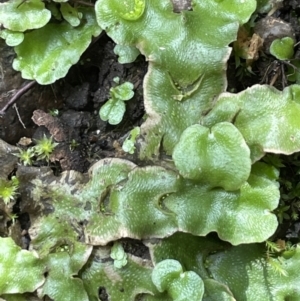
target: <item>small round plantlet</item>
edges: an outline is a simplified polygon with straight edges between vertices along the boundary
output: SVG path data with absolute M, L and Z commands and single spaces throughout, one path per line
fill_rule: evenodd
M 110 93 L 112 98 L 120 99 L 121 100 L 126 101 L 131 99 L 134 95 L 134 94 L 133 90 L 134 86 L 132 83 L 128 82 L 124 82 L 124 83 L 115 87 L 111 88 Z
M 135 144 L 137 136 L 140 134 L 140 129 L 139 127 L 135 127 L 134 129 L 130 131 L 130 135 L 127 137 L 122 146 L 122 149 L 130 154 L 134 154 L 135 148 L 136 150 Z
M 37 143 L 35 147 L 34 148 L 36 155 L 37 155 L 39 160 L 46 159 L 48 162 L 51 153 L 52 153 L 54 149 L 58 144 L 59 143 L 54 142 L 52 138 L 53 137 L 48 138 L 44 135 L 45 136 L 41 139 L 36 141 Z
M 118 86 L 120 83 L 120 79 L 117 75 L 117 77 L 114 77 L 113 80 Z
M 119 269 L 126 265 L 127 263 L 127 255 L 123 248 L 122 244 L 117 242 L 115 242 L 111 250 L 110 258 L 114 259 L 114 267 L 118 269 Z
M 292 58 L 294 54 L 294 40 L 290 37 L 285 37 L 281 39 L 277 39 L 273 41 L 270 47 L 270 53 L 278 59 L 281 60 L 288 60 Z

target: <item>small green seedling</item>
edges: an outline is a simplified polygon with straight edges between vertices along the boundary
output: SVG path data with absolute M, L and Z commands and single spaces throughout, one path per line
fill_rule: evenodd
M 74 139 L 73 138 L 69 144 L 69 147 L 71 151 L 74 151 L 80 144 Z
M 57 117 L 59 114 L 59 110 L 57 109 L 50 109 L 49 112 L 50 115 L 54 117 Z
M 281 205 L 283 206 L 279 206 L 275 211 L 276 214 L 278 218 L 279 223 L 282 224 L 284 220 L 290 220 L 291 218 L 289 214 L 286 212 L 289 211 L 290 207 L 290 205 Z
M 127 255 L 123 248 L 121 243 L 115 242 L 111 250 L 110 256 L 113 260 L 114 258 L 114 267 L 118 269 L 120 269 L 126 265 L 127 263 Z
M 58 143 L 54 142 L 52 138 L 53 137 L 48 138 L 44 135 L 43 139 L 37 140 L 36 141 L 36 145 L 27 149 L 19 149 L 19 153 L 15 154 L 15 156 L 19 157 L 21 162 L 26 166 L 29 165 L 29 166 L 33 164 L 34 159 L 41 160 L 45 159 L 48 161 L 50 155 L 58 144 Z
M 270 47 L 270 53 L 278 59 L 283 61 L 284 60 L 288 60 L 292 58 L 294 54 L 294 41 L 292 38 L 288 37 L 285 37 L 281 39 L 275 39 L 272 43 Z
M 52 138 L 53 137 L 48 138 L 44 135 L 45 136 L 41 139 L 36 141 L 37 144 L 34 147 L 35 154 L 38 156 L 38 160 L 40 160 L 44 159 L 49 160 L 50 155 L 58 144 L 59 143 L 54 142 Z
M 127 137 L 122 146 L 122 149 L 126 152 L 130 154 L 133 154 L 136 148 L 135 145 L 136 139 L 137 137 L 140 133 L 140 129 L 139 127 L 135 127 L 134 129 L 130 131 L 130 135 Z
M 18 215 L 14 213 L 8 213 L 8 216 L 12 223 L 13 224 L 15 224 L 15 222 L 18 217 Z
M 102 106 L 99 112 L 100 118 L 104 121 L 108 121 L 110 124 L 115 125 L 120 123 L 121 122 L 125 112 L 125 101 L 127 101 L 131 99 L 134 95 L 134 93 L 133 88 L 134 88 L 133 84 L 129 82 L 126 82 L 122 84 L 117 86 L 110 89 L 110 94 L 111 98 Z
M 14 176 L 13 176 L 10 181 L 6 180 L 0 179 L 0 197 L 4 202 L 7 205 L 10 201 L 14 200 L 17 194 L 18 186 L 19 188 L 19 183 L 18 179 Z

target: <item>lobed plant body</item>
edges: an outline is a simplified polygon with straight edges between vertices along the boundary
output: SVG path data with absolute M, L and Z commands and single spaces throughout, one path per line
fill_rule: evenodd
M 270 154 L 292 155 L 300 151 L 300 85 L 292 85 L 281 91 L 267 85 L 256 85 L 237 94 L 225 92 L 227 84 L 225 72 L 231 49 L 228 45 L 236 39 L 239 26 L 247 22 L 256 9 L 256 1 L 227 0 L 193 1 L 192 10 L 175 13 L 171 1 L 130 0 L 121 2 L 116 0 L 97 0 L 94 10 L 77 8 L 74 12 L 65 2 L 55 14 L 56 3 L 49 11 L 42 2 L 35 1 L 22 3 L 13 0 L 0 6 L 0 14 L 30 14 L 37 10 L 43 18 L 38 29 L 28 21 L 20 27 L 4 18 L 3 26 L 8 30 L 24 33 L 24 41 L 15 48 L 17 56 L 13 66 L 22 72 L 22 77 L 33 79 L 43 84 L 50 83 L 63 76 L 68 68 L 58 71 L 59 61 L 53 54 L 50 45 L 58 45 L 54 52 L 62 59 L 67 57 L 74 41 L 81 33 L 83 47 L 76 48 L 74 59 L 65 66 L 70 66 L 87 45 L 92 35 L 100 34 L 101 28 L 117 43 L 115 51 L 120 54 L 120 62 L 131 62 L 140 52 L 150 63 L 144 82 L 144 101 L 147 117 L 139 132 L 131 132 L 131 140 L 137 139 L 139 159 L 154 160 L 156 164 L 140 167 L 129 161 L 115 158 L 101 160 L 92 166 L 86 176 L 70 170 L 56 177 L 47 170 L 33 170 L 28 180 L 19 168 L 16 172 L 20 182 L 20 197 L 23 208 L 38 208 L 29 212 L 31 224 L 29 231 L 31 239 L 30 250 L 23 250 L 10 238 L 0 238 L 0 271 L 0 296 L 6 300 L 36 300 L 33 291 L 40 300 L 46 296 L 55 301 L 66 300 L 84 301 L 101 300 L 99 291 L 105 291 L 109 300 L 177 301 L 182 300 L 226 301 L 231 300 L 247 301 L 300 300 L 298 265 L 300 261 L 299 247 L 275 248 L 270 240 L 278 226 L 277 212 L 282 197 L 278 181 L 280 165 L 270 162 Z M 113 113 L 114 105 L 133 97 L 132 84 L 125 83 L 111 89 L 111 101 L 102 107 L 102 113 L 113 125 L 122 119 L 123 109 Z M 130 254 L 122 247 L 120 240 L 129 238 L 142 241 L 149 249 L 149 258 L 143 259 Z M 47 158 L 55 146 L 53 141 L 43 142 L 47 146 L 40 155 Z M 41 33 L 44 46 L 37 43 L 28 56 L 29 41 L 38 41 Z M 59 23 L 48 23 L 51 13 L 65 19 Z M 168 162 L 160 158 L 160 149 L 168 155 Z M 71 15 L 66 18 L 65 9 L 70 9 Z M 128 152 L 135 151 L 131 143 Z M 18 274 L 18 282 L 12 280 Z
M 93 36 L 98 36 L 101 32 L 101 28 L 97 25 L 93 8 L 75 7 L 63 1 L 50 1 L 46 3 L 40 0 L 32 0 L 28 1 L 18 0 L 10 0 L 0 4 L 0 23 L 3 28 L 0 33 L 1 37 L 5 39 L 8 45 L 13 46 L 17 55 L 13 63 L 13 68 L 21 73 L 23 78 L 31 80 L 35 80 L 40 84 L 50 84 L 65 76 L 72 65 L 76 64 L 79 60 L 82 53 L 86 50 L 90 43 Z

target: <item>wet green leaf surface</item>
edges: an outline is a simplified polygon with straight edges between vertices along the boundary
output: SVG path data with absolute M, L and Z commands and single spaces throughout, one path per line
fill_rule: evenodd
M 28 292 L 32 292 L 41 286 L 45 282 L 44 273 L 46 270 L 46 265 L 42 263 L 42 262 L 38 256 L 37 253 L 33 253 L 26 250 L 23 250 L 18 246 L 15 243 L 11 238 L 0 238 L 0 295 L 5 294 L 11 294 Z
M 40 28 L 46 25 L 49 21 L 51 17 L 51 14 L 49 10 L 45 9 L 45 4 L 40 0 L 22 1 L 24 0 L 11 0 L 0 4 L 0 22 L 5 28 L 13 31 L 22 32 L 27 31 L 25 30 Z
M 196 180 L 213 187 L 221 187 L 229 191 L 238 190 L 245 182 L 249 177 L 251 168 L 250 151 L 241 133 L 230 123 L 225 122 L 217 124 L 210 129 L 199 125 L 194 125 L 186 129 L 183 133 L 178 144 L 176 146 L 173 153 L 173 158 L 176 166 L 180 173 L 186 178 Z
M 199 122 L 201 114 L 210 107 L 214 97 L 226 89 L 225 70 L 225 63 L 230 53 L 230 49 L 227 45 L 235 39 L 239 23 L 244 23 L 255 9 L 255 1 L 246 1 L 242 3 L 238 1 L 194 1 L 193 11 L 187 11 L 177 14 L 173 13 L 171 1 L 146 2 L 146 6 L 144 12 L 132 21 L 121 16 L 124 11 L 123 4 L 117 1 L 98 0 L 96 4 L 96 16 L 99 24 L 120 46 L 137 47 L 149 62 L 148 72 L 144 81 L 144 88 L 145 106 L 148 118 L 141 128 L 143 138 L 141 156 L 150 158 L 153 153 L 157 155 L 161 141 L 167 153 L 172 153 L 174 147 L 183 131 L 189 126 Z M 212 13 L 218 10 L 221 14 Z M 235 9 L 238 4 L 239 10 Z
M 300 150 L 300 120 L 298 117 L 300 113 L 300 105 L 299 100 L 300 90 L 300 86 L 296 85 L 289 86 L 281 92 L 272 87 L 265 85 L 257 85 L 237 94 L 223 93 L 219 98 L 213 109 L 204 119 L 203 125 L 210 127 L 217 123 L 226 121 L 231 122 L 239 129 L 251 150 L 255 147 L 261 148 L 263 152 L 287 154 L 291 154 Z
M 54 23 L 48 24 L 41 29 L 25 33 L 24 41 L 19 45 L 14 48 L 17 56 L 13 63 L 13 68 L 22 73 L 22 77 L 26 79 L 35 80 L 40 84 L 50 84 L 66 75 L 70 67 L 78 62 L 82 54 L 87 48 L 91 42 L 92 36 L 100 35 L 101 29 L 96 23 L 93 9 L 81 9 L 83 16 L 81 25 L 74 28 L 69 23 L 65 22 L 57 24 Z M 32 48 L 33 43 L 36 47 Z

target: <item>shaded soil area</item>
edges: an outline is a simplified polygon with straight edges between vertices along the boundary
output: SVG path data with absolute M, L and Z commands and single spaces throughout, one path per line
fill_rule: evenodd
M 107 157 L 120 157 L 125 156 L 120 146 L 129 132 L 133 127 L 141 124 L 144 113 L 142 90 L 143 78 L 147 70 L 147 64 L 141 55 L 133 64 L 119 64 L 113 50 L 115 45 L 107 36 L 103 35 L 86 51 L 77 65 L 72 67 L 67 76 L 63 79 L 50 86 L 35 86 L 22 96 L 15 105 L 7 110 L 0 120 L 0 138 L 13 145 L 23 146 L 24 137 L 29 138 L 24 146 L 27 147 L 45 135 L 52 136 L 59 143 L 50 159 L 55 164 L 59 171 L 69 170 L 71 169 L 82 172 L 86 172 L 88 168 L 94 161 Z M 116 126 L 112 126 L 100 119 L 99 114 L 99 108 L 110 98 L 109 89 L 117 84 L 113 81 L 115 77 L 120 77 L 120 83 L 127 81 L 133 83 L 135 95 L 131 100 L 127 101 L 126 112 L 122 122 Z M 11 79 L 18 78 L 10 91 L 5 91 L 10 96 L 24 84 L 16 73 Z M 8 96 L 2 102 L 8 101 Z

